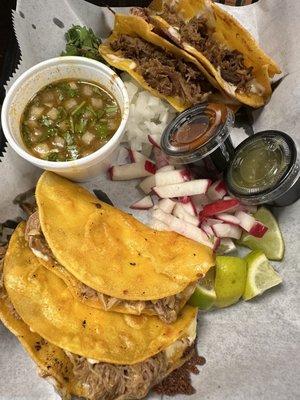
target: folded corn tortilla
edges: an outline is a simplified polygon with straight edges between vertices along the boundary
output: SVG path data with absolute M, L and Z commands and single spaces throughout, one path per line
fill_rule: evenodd
M 0 285 L 0 319 L 17 338 L 38 366 L 41 376 L 52 381 L 65 400 L 72 394 L 92 400 L 103 398 L 114 400 L 136 399 L 145 397 L 151 387 L 159 382 L 174 369 L 183 364 L 192 353 L 188 350 L 194 342 L 196 334 L 196 308 L 185 307 L 176 323 L 172 325 L 165 324 L 156 317 L 126 315 L 93 309 L 74 299 L 63 281 L 52 272 L 44 268 L 28 247 L 24 238 L 25 224 L 21 223 L 12 236 L 4 264 L 3 279 L 4 285 Z
M 220 101 L 231 104 L 230 98 L 225 95 L 221 87 L 213 76 L 191 55 L 171 43 L 153 31 L 154 26 L 138 16 L 116 14 L 115 19 L 115 25 L 111 36 L 99 47 L 99 51 L 104 59 L 112 66 L 128 73 L 144 88 L 155 96 L 167 100 L 177 111 L 182 111 L 195 104 L 207 101 Z
M 145 14 L 152 24 L 174 43 L 191 55 L 195 57 L 214 78 L 227 94 L 235 98 L 240 102 L 253 107 L 260 107 L 267 102 L 271 94 L 270 78 L 281 73 L 279 66 L 261 49 L 259 45 L 249 32 L 232 16 L 210 0 L 180 0 L 176 1 L 154 0 L 146 10 Z
M 44 172 L 37 185 L 36 196 L 38 211 L 27 221 L 26 236 L 29 246 L 40 259 L 42 264 L 63 279 L 75 297 L 92 307 L 131 314 L 140 314 L 157 315 L 166 322 L 175 322 L 178 313 L 192 294 L 198 282 L 214 263 L 212 250 L 191 240 L 172 232 L 161 232 L 153 230 L 141 223 L 131 216 L 100 201 L 85 189 L 51 172 Z

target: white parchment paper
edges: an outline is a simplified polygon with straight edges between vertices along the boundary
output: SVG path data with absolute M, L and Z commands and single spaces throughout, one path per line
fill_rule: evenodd
M 299 218 L 299 202 L 286 208 L 274 210 L 283 232 L 287 247 L 284 261 L 275 265 L 285 281 L 283 285 L 269 291 L 262 297 L 248 303 L 240 303 L 227 309 L 199 315 L 198 345 L 199 352 L 208 362 L 192 380 L 197 391 L 190 399 L 229 400 L 292 400 L 300 398 L 300 324 L 299 269 L 300 265 Z M 284 79 L 276 89 L 269 104 L 255 113 L 254 130 L 279 129 L 286 131 L 295 139 L 299 139 L 300 121 L 300 24 L 300 0 L 261 0 L 255 4 L 241 8 L 225 7 L 250 30 L 264 48 L 282 66 Z M 8 83 L 8 88 L 19 74 L 38 62 L 59 55 L 65 46 L 64 33 L 73 24 L 81 24 L 89 26 L 98 34 L 105 38 L 113 23 L 112 14 L 105 8 L 101 8 L 79 0 L 19 0 L 17 10 L 13 15 L 14 27 L 22 54 L 20 66 Z M 41 400 L 59 399 L 52 387 L 37 376 L 35 366 L 13 335 L 0 325 L 0 400 Z M 0 164 L 0 221 L 17 218 L 19 211 L 11 201 L 16 195 L 33 187 L 41 171 L 22 160 L 8 147 Z M 108 194 L 115 205 L 127 211 L 130 204 L 142 196 L 135 187 L 136 182 L 109 182 L 102 176 L 86 186 L 91 189 L 99 188 Z M 243 130 L 235 128 L 233 140 L 236 144 L 245 137 Z M 135 217 L 147 222 L 147 213 L 135 211 Z M 161 399 L 159 395 L 150 395 L 150 399 Z M 186 396 L 176 396 L 177 400 L 184 400 Z

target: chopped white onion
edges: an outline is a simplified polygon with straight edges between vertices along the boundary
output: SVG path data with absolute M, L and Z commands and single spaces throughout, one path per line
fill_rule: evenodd
M 64 106 L 67 110 L 71 110 L 73 108 L 77 105 L 77 101 L 73 98 L 69 99 L 64 102 Z
M 69 82 L 69 87 L 70 85 L 71 89 L 77 89 L 77 84 L 76 83 L 72 81 L 73 82 Z
M 50 119 L 55 120 L 57 119 L 59 114 L 58 109 L 53 107 L 54 108 L 52 108 L 48 111 L 47 115 Z
M 148 143 L 148 135 L 151 134 L 162 135 L 163 132 L 168 123 L 176 116 L 176 110 L 166 102 L 154 96 L 139 86 L 134 79 L 127 74 L 125 72 L 121 75 L 128 92 L 130 102 L 129 117 L 126 129 L 126 135 L 125 139 L 129 142 L 132 148 L 136 150 L 141 151 L 145 143 Z
M 31 120 L 35 120 L 41 117 L 43 113 L 44 109 L 44 107 L 42 107 L 32 106 L 30 110 L 30 118 Z
M 98 98 L 94 97 L 96 98 L 91 98 L 91 104 L 94 108 L 101 109 L 103 106 L 103 100 L 100 98 Z
M 32 149 L 38 153 L 42 155 L 44 155 L 48 154 L 50 149 L 49 150 L 49 146 L 45 143 L 41 143 L 37 145 Z
M 94 140 L 95 136 L 94 134 L 88 131 L 84 133 L 82 137 L 81 136 L 82 141 L 88 145 Z
M 52 140 L 52 144 L 57 147 L 62 148 L 65 146 L 65 141 L 62 137 L 58 136 L 55 136 Z

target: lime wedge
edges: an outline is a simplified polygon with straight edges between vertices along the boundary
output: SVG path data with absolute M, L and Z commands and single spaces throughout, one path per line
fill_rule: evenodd
M 268 227 L 268 230 L 262 238 L 257 238 L 245 232 L 239 242 L 239 244 L 248 247 L 253 250 L 261 250 L 265 254 L 268 259 L 273 260 L 282 260 L 284 253 L 285 248 L 283 238 L 277 222 L 275 218 L 269 210 L 261 206 L 254 215 L 255 219 L 261 222 Z
M 268 289 L 281 283 L 282 279 L 279 274 L 275 271 L 269 262 L 266 256 L 263 252 L 259 251 L 253 251 L 245 257 L 248 267 L 247 279 L 245 289 L 243 296 L 243 300 L 249 300 L 254 297 L 261 294 Z
M 216 268 L 215 287 L 216 297 L 217 295 L 216 305 L 219 307 L 226 307 L 231 305 L 237 302 L 243 294 L 245 287 L 247 272 L 247 265 L 245 260 L 237 257 L 225 256 L 216 256 Z
M 216 300 L 216 294 L 214 288 L 215 272 L 215 268 L 210 268 L 205 277 L 201 280 L 199 285 L 197 286 L 195 291 L 189 300 L 189 304 L 193 306 L 197 307 L 201 310 L 207 310 L 211 308 L 214 304 Z

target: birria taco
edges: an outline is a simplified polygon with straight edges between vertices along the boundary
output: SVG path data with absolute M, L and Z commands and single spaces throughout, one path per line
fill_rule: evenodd
M 119 400 L 143 398 L 151 388 L 173 370 L 185 362 L 191 354 L 191 347 L 196 337 L 196 308 L 187 306 L 183 309 L 174 324 L 169 325 L 152 316 L 138 316 L 109 312 L 89 307 L 73 298 L 67 286 L 58 276 L 44 267 L 29 248 L 25 238 L 25 224 L 21 223 L 12 236 L 4 262 L 3 283 L 0 288 L 0 317 L 3 322 L 16 336 L 38 366 L 42 376 L 52 378 L 56 386 L 66 398 L 73 394 L 90 400 L 101 399 Z
M 175 0 L 171 1 L 159 0 L 154 0 L 147 9 L 133 9 L 133 13 L 140 16 L 159 29 L 161 35 L 168 38 L 179 47 L 183 49 L 198 60 L 208 72 L 212 75 L 227 94 L 234 97 L 240 102 L 253 107 L 259 107 L 266 103 L 271 94 L 270 78 L 281 72 L 276 63 L 268 56 L 264 52 L 246 29 L 228 13 L 210 0 Z
M 177 315 L 194 291 L 198 282 L 214 263 L 212 249 L 172 232 L 161 232 L 153 230 L 138 221 L 132 216 L 102 202 L 82 187 L 50 172 L 45 172 L 38 182 L 35 195 L 37 204 L 37 211 L 32 214 L 27 221 L 25 236 L 31 249 L 45 267 L 51 270 L 64 280 L 75 297 L 92 307 L 115 311 L 123 313 L 157 315 L 165 322 L 176 321 Z
M 230 98 L 226 98 L 216 80 L 194 57 L 153 32 L 153 26 L 144 19 L 133 15 L 117 15 L 115 19 L 115 26 L 112 34 L 99 48 L 101 55 L 110 65 L 127 72 L 143 87 L 156 96 L 166 100 L 180 112 L 192 105 L 209 100 L 228 102 Z

